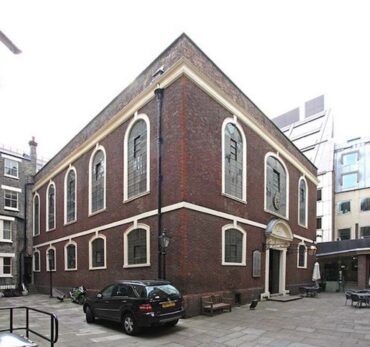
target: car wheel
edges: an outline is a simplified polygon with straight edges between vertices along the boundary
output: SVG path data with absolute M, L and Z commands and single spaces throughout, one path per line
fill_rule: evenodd
M 95 319 L 94 315 L 90 307 L 88 306 L 87 305 L 85 312 L 86 318 L 86 322 L 88 323 L 92 323 L 96 320 Z
M 172 327 L 176 325 L 177 324 L 179 320 L 178 319 L 165 323 L 165 326 L 170 327 Z
M 135 335 L 138 333 L 139 329 L 137 325 L 136 321 L 134 317 L 131 313 L 128 313 L 124 315 L 122 323 L 123 325 L 124 332 L 129 335 Z

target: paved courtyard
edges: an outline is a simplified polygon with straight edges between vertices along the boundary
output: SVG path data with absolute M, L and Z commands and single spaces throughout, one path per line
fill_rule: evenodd
M 366 308 L 358 309 L 344 304 L 345 300 L 343 293 L 321 293 L 318 298 L 304 298 L 300 300 L 283 303 L 268 301 L 259 303 L 255 311 L 249 310 L 248 306 L 235 307 L 231 313 L 218 314 L 213 317 L 199 316 L 183 320 L 174 328 L 154 328 L 146 330 L 138 337 L 131 337 L 124 334 L 121 330 L 119 325 L 100 321 L 93 324 L 87 324 L 81 306 L 74 304 L 69 301 L 60 302 L 45 295 L 31 295 L 26 297 L 10 298 L 0 298 L 0 307 L 25 305 L 56 313 L 59 320 L 59 339 L 56 346 L 169 346 L 173 347 L 190 346 L 267 346 L 284 347 L 335 346 L 370 346 L 370 309 Z M 36 330 L 40 329 L 46 333 L 49 321 L 38 314 L 31 314 L 31 327 Z M 8 325 L 8 316 L 0 310 L 0 328 Z M 33 340 L 40 341 L 40 347 L 49 345 L 32 336 Z

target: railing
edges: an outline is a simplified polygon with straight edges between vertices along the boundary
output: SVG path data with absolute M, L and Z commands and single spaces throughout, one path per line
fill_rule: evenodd
M 57 317 L 53 314 L 48 312 L 24 306 L 17 307 L 0 307 L 0 311 L 9 310 L 10 317 L 9 318 L 9 329 L 0 330 L 0 332 L 4 332 L 8 331 L 12 333 L 17 330 L 25 330 L 27 338 L 29 338 L 29 334 L 30 332 L 49 342 L 50 342 L 50 346 L 54 346 L 58 339 L 58 321 Z M 29 323 L 30 315 L 30 311 L 32 311 L 44 314 L 50 316 L 50 337 L 45 336 L 38 332 L 30 328 Z M 13 326 L 14 314 L 14 310 L 21 310 L 26 309 L 26 327 L 20 327 L 14 328 Z

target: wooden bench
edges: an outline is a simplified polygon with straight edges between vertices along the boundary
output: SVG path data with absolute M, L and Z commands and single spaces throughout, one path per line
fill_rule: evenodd
M 210 295 L 212 296 L 207 296 L 201 297 L 201 313 L 204 314 L 213 316 L 214 312 L 219 311 L 223 312 L 224 310 L 228 310 L 230 313 L 232 309 L 232 304 L 233 300 L 230 298 L 226 298 L 219 295 Z
M 311 286 L 303 286 L 299 288 L 301 293 L 304 294 L 305 294 L 306 297 L 314 297 L 319 293 L 320 289 L 319 287 Z

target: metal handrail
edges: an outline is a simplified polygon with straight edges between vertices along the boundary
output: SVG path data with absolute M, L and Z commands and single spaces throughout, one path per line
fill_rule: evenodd
M 55 314 L 44 311 L 38 309 L 25 306 L 20 306 L 16 307 L 0 307 L 0 310 L 9 310 L 10 315 L 9 324 L 9 329 L 0 330 L 2 332 L 8 331 L 12 333 L 17 330 L 26 330 L 26 335 L 28 339 L 30 332 L 49 342 L 50 342 L 50 346 L 54 346 L 58 339 L 58 320 Z M 33 311 L 44 314 L 50 316 L 50 338 L 41 334 L 38 332 L 30 328 L 29 323 L 29 317 L 30 319 L 29 311 Z M 14 310 L 26 309 L 26 327 L 21 327 L 13 328 L 13 320 L 14 316 L 13 314 Z

